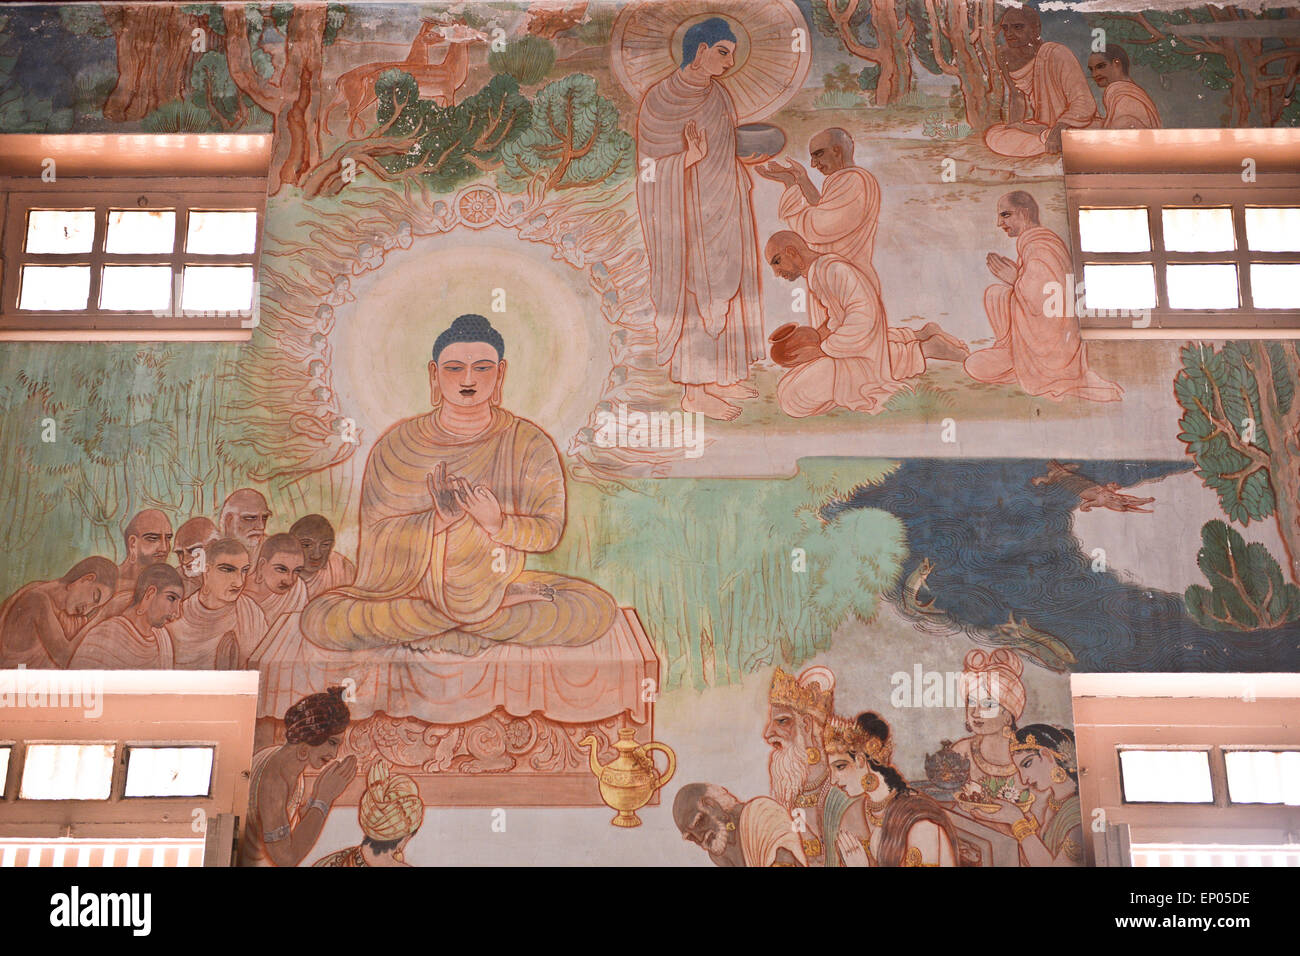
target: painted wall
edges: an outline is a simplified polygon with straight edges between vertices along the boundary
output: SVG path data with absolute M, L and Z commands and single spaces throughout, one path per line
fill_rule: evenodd
M 1007 130 L 1003 96 L 1028 71 L 1074 101 L 1075 125 L 1133 120 L 1144 97 L 1165 127 L 1296 126 L 1294 36 L 1224 38 L 1221 20 L 1293 24 L 1297 11 L 1196 7 L 1139 12 L 1048 12 L 1008 49 L 994 3 L 945 4 L 780 2 L 479 4 L 30 6 L 0 12 L 0 130 L 7 132 L 274 132 L 257 329 L 247 345 L 6 344 L 1 354 L 0 594 L 51 581 L 0 611 L 6 667 L 46 632 L 77 648 L 112 590 L 58 582 L 80 559 L 99 554 L 120 565 L 117 610 L 155 623 L 191 666 L 217 666 L 220 652 L 263 670 L 260 846 L 250 856 L 270 862 L 391 861 L 390 836 L 407 863 L 709 863 L 678 826 L 712 847 L 714 862 L 1042 862 L 1079 859 L 1087 828 L 1068 824 L 1075 771 L 1069 737 L 1069 671 L 1294 671 L 1300 666 L 1297 502 L 1293 393 L 1300 356 L 1290 343 L 1087 342 L 1007 292 L 1027 268 L 1047 269 L 1067 233 L 1061 165 L 1047 127 Z M 502 336 L 508 369 L 497 404 L 536 428 L 497 416 L 489 437 L 460 438 L 437 424 L 447 405 L 481 408 L 501 369 L 481 330 L 461 362 L 487 361 L 475 396 L 450 386 L 432 418 L 429 362 L 435 342 L 460 314 L 483 315 Z M 609 827 L 582 740 L 607 764 L 621 727 L 674 748 L 676 772 L 636 829 Z M 219 537 L 243 540 L 182 581 L 181 621 L 141 607 L 132 581 L 159 554 Z M 1136 93 L 1112 103 L 1086 71 L 1097 30 L 1126 52 Z M 782 325 L 827 323 L 829 348 L 788 369 L 769 340 Z M 343 686 L 346 728 L 315 698 L 318 739 L 285 714 L 299 698 Z M 556 513 L 560 537 L 510 538 L 499 517 Z M 731 31 L 705 34 L 700 62 L 679 66 L 684 35 L 713 14 Z M 492 494 L 443 486 L 421 490 L 439 461 Z M 293 530 L 306 549 L 258 555 L 264 537 Z M 301 827 L 302 854 L 265 849 Z M 217 527 L 166 540 L 198 515 Z M 809 184 L 769 164 L 799 162 Z

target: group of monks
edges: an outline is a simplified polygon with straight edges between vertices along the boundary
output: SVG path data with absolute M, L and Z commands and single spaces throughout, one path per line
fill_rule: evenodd
M 1090 54 L 1087 65 L 1093 79 L 1103 94 L 1103 113 L 1099 114 L 1084 72 L 1074 54 L 1061 44 L 1042 40 L 1040 15 L 1029 5 L 1007 10 L 998 26 L 1006 44 L 998 46 L 998 60 L 1009 90 L 1009 110 L 1004 123 L 993 126 L 985 133 L 985 144 L 995 153 L 1009 157 L 1028 158 L 1061 152 L 1061 133 L 1068 129 L 1098 128 L 1111 129 L 1148 129 L 1162 126 L 1158 110 L 1148 94 L 1129 75 L 1130 64 L 1126 51 L 1118 45 L 1105 44 L 1104 50 Z
M 765 355 L 749 165 L 761 176 L 785 186 L 776 211 L 787 227 L 766 239 L 763 258 L 780 279 L 806 282 L 809 325 L 786 324 L 771 335 L 772 358 L 787 369 L 777 386 L 777 404 L 790 417 L 803 418 L 843 408 L 875 415 L 934 360 L 960 362 L 974 381 L 1017 385 L 1032 396 L 1117 401 L 1123 392 L 1089 369 L 1074 310 L 1051 308 L 1066 286 L 1070 259 L 1063 240 L 1039 222 L 1037 203 L 1027 191 L 1010 192 L 997 203 L 997 226 L 1018 243 L 1016 260 L 990 252 L 986 263 L 998 282 L 985 293 L 984 305 L 995 341 L 977 353 L 932 321 L 919 329 L 890 328 L 873 257 L 882 194 L 875 176 L 854 162 L 854 138 L 840 127 L 821 131 L 809 142 L 810 163 L 824 177 L 820 190 L 798 161 L 758 163 L 742 141 L 730 93 L 716 80 L 733 67 L 737 41 L 725 19 L 712 17 L 691 27 L 684 36 L 682 66 L 648 90 L 638 111 L 637 137 L 639 165 L 638 203 L 650 269 L 650 293 L 656 314 L 657 360 L 683 389 L 682 408 L 729 421 L 759 392 L 747 382 L 752 364 Z M 1031 156 L 1060 150 L 1060 132 L 1071 127 L 1133 128 L 1160 125 L 1154 103 L 1128 76 L 1128 57 L 1114 44 L 1091 58 L 1089 68 L 1104 93 L 1106 116 L 1100 119 L 1081 67 L 1064 46 L 1042 42 L 1038 15 L 1027 7 L 1005 12 L 998 58 L 1011 90 L 1007 121 L 987 131 L 988 148 L 1006 156 Z
M 171 669 L 230 669 L 244 667 L 270 627 L 283 614 L 301 611 L 312 598 L 330 589 L 353 582 L 355 566 L 333 548 L 335 531 L 327 518 L 313 513 L 294 522 L 287 533 L 267 534 L 271 512 L 263 495 L 247 487 L 228 496 L 215 521 L 203 516 L 189 518 L 174 532 L 166 514 L 150 508 L 135 515 L 123 530 L 126 558 L 120 565 L 102 556 L 85 557 L 58 579 L 30 582 L 0 603 L 0 668 Z

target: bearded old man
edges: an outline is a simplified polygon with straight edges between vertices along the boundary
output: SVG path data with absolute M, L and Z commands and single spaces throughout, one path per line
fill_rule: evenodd
M 647 90 L 638 112 L 636 137 L 639 166 L 653 169 L 653 175 L 637 177 L 637 200 L 650 268 L 650 296 L 655 308 L 658 362 L 668 367 L 670 379 L 684 386 L 682 409 L 729 421 L 741 413 L 737 401 L 757 396 L 757 390 L 745 384 L 752 363 L 765 356 L 756 228 L 750 197 L 752 183 L 736 152 L 737 113 L 728 91 L 716 80 L 733 66 L 737 39 L 724 18 L 712 17 L 690 27 L 684 35 L 681 67 Z
M 711 784 L 693 783 L 681 787 L 674 800 L 673 811 L 674 820 L 684 839 L 705 849 L 715 865 L 726 867 L 806 866 L 807 862 L 800 837 L 788 811 L 771 798 L 761 796 L 743 803 L 723 787 Z
M 823 749 L 824 727 L 833 710 L 834 675 L 827 667 L 815 666 L 806 669 L 796 678 L 777 668 L 770 685 L 768 716 L 763 735 L 772 750 L 769 760 L 769 774 L 772 797 L 790 812 L 797 830 L 801 835 L 804 852 L 810 866 L 839 866 L 840 862 L 835 848 L 840 820 L 849 803 L 848 796 L 834 785 Z

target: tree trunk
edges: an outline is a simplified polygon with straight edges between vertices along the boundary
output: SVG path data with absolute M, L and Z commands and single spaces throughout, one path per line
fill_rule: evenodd
M 1300 585 L 1300 431 L 1300 394 L 1293 397 L 1291 406 L 1286 414 L 1282 414 L 1273 384 L 1274 364 L 1265 342 L 1255 341 L 1250 344 L 1252 370 L 1255 374 L 1260 395 L 1261 413 L 1260 429 L 1268 439 L 1270 450 L 1269 478 L 1275 500 L 1275 518 L 1286 553 L 1286 564 L 1291 580 Z M 1300 371 L 1300 355 L 1296 355 L 1294 343 L 1285 343 L 1280 346 L 1287 366 L 1280 372 L 1295 382 Z
M 199 17 L 181 12 L 180 7 L 169 4 L 146 4 L 126 6 L 103 4 L 103 14 L 115 37 L 118 80 L 103 106 L 103 117 L 114 122 L 138 121 L 167 102 L 184 97 L 188 89 L 190 73 L 199 54 L 192 50 L 192 31 L 203 24 Z
M 977 135 L 1002 120 L 1001 114 L 1004 86 L 1002 75 L 996 60 L 994 10 L 994 0 L 927 0 L 926 4 L 931 33 L 931 51 L 942 72 L 956 77 L 963 96 L 967 124 Z M 943 59 L 939 37 L 948 39 L 952 53 L 951 63 Z

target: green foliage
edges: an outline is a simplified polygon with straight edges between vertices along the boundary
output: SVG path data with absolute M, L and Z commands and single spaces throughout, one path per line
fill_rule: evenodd
M 865 102 L 861 96 L 854 92 L 842 91 L 825 91 L 814 100 L 814 107 L 828 109 L 846 109 L 864 106 Z
M 1249 365 L 1249 343 L 1232 341 L 1219 350 L 1201 343 L 1184 347 L 1181 354 L 1182 366 L 1174 381 L 1175 396 L 1184 413 L 1180 421 L 1179 440 L 1184 442 L 1197 465 L 1196 474 L 1217 493 L 1227 517 L 1244 524 L 1271 516 L 1276 506 L 1267 467 L 1247 473 L 1252 459 L 1233 444 L 1246 445 L 1245 434 L 1251 431 L 1250 441 L 1265 455 L 1271 454 L 1268 440 L 1259 424 L 1262 419 L 1258 381 Z M 1283 392 L 1289 408 L 1293 385 L 1286 381 Z M 1285 370 L 1287 363 L 1277 362 Z
M 826 504 L 850 497 L 857 488 L 881 481 L 895 466 L 888 462 L 856 460 L 802 460 L 799 475 L 790 479 L 740 480 L 664 479 L 640 482 L 607 495 L 586 484 L 570 484 L 569 513 L 590 516 L 571 520 L 560 548 L 540 560 L 546 568 L 588 578 L 610 590 L 621 602 L 635 606 L 667 667 L 666 686 L 728 684 L 777 660 L 795 667 L 829 645 L 833 632 L 850 617 L 869 622 L 878 611 L 881 595 L 895 585 L 907 552 L 905 532 L 897 517 L 876 509 L 853 510 L 825 523 L 820 514 Z
M 207 111 L 184 100 L 173 100 L 163 104 L 142 118 L 141 126 L 148 133 L 185 133 L 213 131 L 221 128 L 215 124 L 213 117 Z
M 1167 73 L 1187 70 L 1198 74 L 1206 87 L 1215 91 L 1227 90 L 1231 84 L 1232 72 L 1223 56 L 1197 52 L 1169 31 L 1170 26 L 1215 22 L 1206 7 L 1196 7 L 1183 10 L 1164 12 L 1149 11 L 1143 14 L 1155 29 L 1166 34 L 1164 39 L 1155 43 L 1147 43 L 1151 36 L 1141 25 L 1123 17 L 1101 14 L 1084 16 L 1089 27 L 1105 29 L 1107 41 L 1123 46 L 1132 62 L 1145 65 L 1161 73 Z
M 578 72 L 551 83 L 539 90 L 533 105 L 531 126 L 517 139 L 505 145 L 500 152 L 503 164 L 497 175 L 498 186 L 508 192 L 521 192 L 534 177 L 543 177 L 548 189 L 574 188 L 599 184 L 612 184 L 630 175 L 634 167 L 635 147 L 632 137 L 619 127 L 619 114 L 614 104 L 599 94 L 595 78 Z
M 858 88 L 865 90 L 874 90 L 877 88 L 881 71 L 879 65 L 875 64 L 869 64 L 856 75 L 856 84 Z
M 1284 581 L 1280 567 L 1264 545 L 1254 542 L 1247 545 L 1240 534 L 1221 520 L 1213 520 L 1204 525 L 1201 533 L 1203 546 L 1198 555 L 1198 565 L 1210 584 L 1209 588 L 1199 585 L 1190 586 L 1185 593 L 1185 602 L 1190 615 L 1205 627 L 1216 629 L 1249 630 L 1275 627 L 1300 619 L 1300 588 Z
M 59 5 L 58 12 L 62 29 L 76 36 L 87 36 L 103 39 L 112 37 L 112 31 L 105 18 L 100 4 L 77 3 Z
M 508 42 L 503 50 L 490 52 L 488 58 L 489 67 L 495 72 L 509 75 L 515 78 L 521 86 L 529 86 L 541 81 L 553 67 L 556 57 L 555 47 L 544 38 L 528 35 L 519 39 Z
M 330 2 L 327 6 L 325 30 L 323 36 L 323 45 L 328 46 L 333 44 L 346 20 L 347 9 L 342 3 Z
M 860 87 L 856 77 L 847 63 L 841 62 L 823 76 L 823 87 L 826 91 L 849 92 L 856 92 Z
M 14 72 L 18 57 L 17 45 L 10 31 L 10 17 L 0 13 L 0 132 L 12 133 L 27 132 L 40 132 L 61 133 L 71 131 L 75 114 L 71 107 L 55 109 L 51 97 L 37 97 L 26 94 Z
M 423 166 L 422 176 L 437 189 L 446 192 L 499 164 L 504 150 L 526 133 L 533 109 L 519 91 L 518 82 L 511 76 L 496 73 L 484 88 L 454 106 L 441 107 L 431 100 L 420 100 L 417 82 L 406 72 L 394 68 L 381 74 L 374 85 L 378 99 L 378 120 L 381 126 L 393 120 L 387 135 L 399 139 L 419 133 L 419 140 L 403 155 L 378 157 L 378 161 L 392 174 Z

